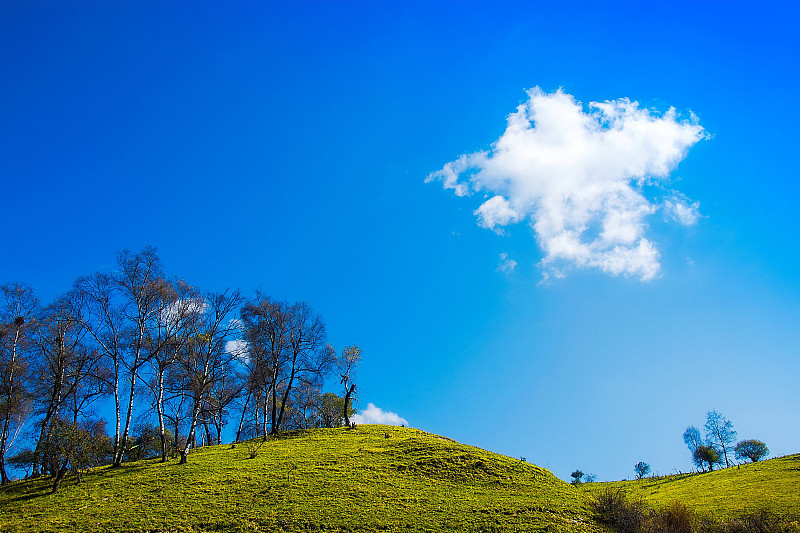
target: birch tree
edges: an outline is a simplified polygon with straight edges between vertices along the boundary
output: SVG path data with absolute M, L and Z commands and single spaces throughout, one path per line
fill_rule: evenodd
M 29 368 L 30 331 L 32 327 L 31 322 L 38 307 L 38 302 L 31 287 L 20 284 L 8 284 L 0 287 L 0 426 L 0 484 L 7 484 L 10 480 L 7 474 L 5 458 L 6 453 L 17 437 L 30 411 Z
M 69 293 L 45 308 L 36 321 L 36 329 L 34 334 L 35 352 L 36 357 L 34 375 L 36 383 L 34 390 L 34 404 L 40 418 L 37 425 L 39 434 L 34 451 L 32 471 L 33 478 L 40 475 L 43 456 L 47 455 L 47 444 L 52 421 L 57 417 L 78 383 L 77 368 L 82 366 L 81 359 L 86 356 L 87 349 L 83 341 L 87 333 L 82 320 L 75 316 L 74 293 Z
M 203 407 L 210 402 L 213 390 L 230 375 L 232 362 L 235 357 L 227 349 L 227 343 L 239 328 L 234 314 L 243 300 L 238 291 L 208 294 L 204 299 L 204 311 L 190 324 L 189 339 L 183 350 L 181 358 L 181 368 L 185 374 L 185 386 L 192 405 L 191 415 L 186 441 L 179 450 L 181 464 L 186 463 L 189 450 L 195 441 L 197 428 Z

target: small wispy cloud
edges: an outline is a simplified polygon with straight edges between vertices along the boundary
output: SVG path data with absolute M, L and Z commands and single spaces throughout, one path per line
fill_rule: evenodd
M 360 411 L 349 418 L 358 425 L 365 424 L 404 425 L 408 426 L 407 420 L 392 412 L 385 411 L 371 403 L 368 403 L 367 408 Z
M 509 257 L 507 253 L 504 252 L 499 255 L 500 260 L 496 271 L 507 273 L 511 272 L 517 267 L 517 262 Z
M 686 198 L 682 193 L 675 192 L 672 197 L 665 200 L 663 204 L 665 214 L 668 220 L 676 222 L 686 226 L 690 226 L 695 225 L 702 216 L 699 211 L 699 202 L 692 202 Z
M 707 136 L 694 114 L 687 120 L 681 119 L 673 107 L 663 114 L 640 107 L 638 103 L 627 99 L 590 103 L 586 108 L 572 96 L 560 90 L 549 94 L 536 87 L 528 92 L 528 100 L 508 117 L 506 130 L 490 149 L 463 155 L 427 177 L 426 182 L 437 181 L 460 197 L 479 192 L 490 196 L 474 212 L 479 225 L 501 234 L 506 226 L 528 220 L 545 255 L 540 263 L 544 277 L 561 277 L 568 267 L 597 268 L 606 273 L 638 276 L 643 281 L 654 279 L 660 268 L 658 249 L 645 235 L 645 218 L 663 207 L 670 219 L 685 225 L 695 224 L 699 216 L 699 207 L 674 190 L 666 201 L 648 200 L 642 192 L 645 184 L 661 185 L 694 144 Z

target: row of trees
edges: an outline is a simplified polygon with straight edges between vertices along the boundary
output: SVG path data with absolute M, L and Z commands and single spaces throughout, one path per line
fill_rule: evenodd
M 756 462 L 768 456 L 770 452 L 764 442 L 756 439 L 750 439 L 742 440 L 733 445 L 736 439 L 737 433 L 733 428 L 733 423 L 715 410 L 707 411 L 705 427 L 705 438 L 701 437 L 700 429 L 690 425 L 683 434 L 683 438 L 692 455 L 693 464 L 704 472 L 707 466 L 709 471 L 713 471 L 715 465 L 720 465 L 724 462 L 726 467 L 731 466 L 728 454 L 732 452 L 737 460 Z M 593 482 L 597 476 L 584 474 L 581 470 L 577 469 L 571 473 L 572 483 L 576 485 L 585 482 Z M 651 466 L 642 460 L 633 466 L 637 479 L 641 479 L 651 473 Z
M 200 443 L 221 443 L 223 429 L 235 414 L 235 440 L 275 434 L 284 429 L 337 426 L 349 421 L 355 390 L 355 371 L 362 354 L 357 346 L 348 346 L 339 355 L 328 342 L 324 320 L 305 302 L 282 302 L 260 293 L 246 300 L 239 291 L 203 292 L 181 280 L 166 277 L 155 248 L 147 247 L 138 253 L 120 252 L 115 269 L 79 278 L 68 292 L 46 306 L 41 306 L 30 287 L 17 283 L 0 286 L 0 477 L 7 484 L 6 456 L 13 443 L 28 440 L 30 447 L 14 455 L 16 465 L 27 465 L 32 476 L 50 474 L 57 478 L 54 490 L 67 470 L 107 462 L 118 467 L 127 457 L 138 456 L 156 440 L 162 462 L 174 453 L 185 463 L 190 450 Z M 111 403 L 115 419 L 111 437 L 106 435 L 105 422 L 97 418 L 97 407 Z M 321 391 L 324 383 L 333 375 L 341 379 L 342 397 Z M 103 455 L 103 435 L 108 440 L 107 453 Z
M 748 460 L 755 462 L 769 455 L 769 449 L 762 441 L 754 439 L 743 440 L 733 445 L 736 440 L 737 433 L 733 428 L 733 423 L 715 410 L 707 411 L 705 427 L 705 439 L 702 438 L 699 429 L 694 426 L 688 426 L 683 435 L 684 441 L 692 455 L 692 462 L 703 471 L 708 467 L 708 471 L 713 471 L 715 465 L 720 465 L 724 462 L 726 468 L 730 466 L 729 454 L 733 454 L 737 460 Z

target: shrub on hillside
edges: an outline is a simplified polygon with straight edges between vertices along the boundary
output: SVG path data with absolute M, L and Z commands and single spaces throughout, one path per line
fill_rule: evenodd
M 683 504 L 676 501 L 671 504 L 666 508 L 653 512 L 649 521 L 649 526 L 646 530 L 652 533 L 690 533 L 697 531 L 698 523 L 697 517 Z
M 781 518 L 770 512 L 764 509 L 727 522 L 723 524 L 721 529 L 725 533 L 782 533 L 790 530 L 784 529 Z
M 712 444 L 699 446 L 694 452 L 693 457 L 695 464 L 698 464 L 701 468 L 705 469 L 705 465 L 708 465 L 709 471 L 713 471 L 714 464 L 722 464 L 722 459 L 717 449 Z
M 746 458 L 751 460 L 751 462 L 756 462 L 765 457 L 770 453 L 766 445 L 761 441 L 754 439 L 749 439 L 738 442 L 735 449 L 736 458 L 740 460 Z
M 599 493 L 592 503 L 592 507 L 598 521 L 609 526 L 618 533 L 639 533 L 643 531 L 646 515 L 643 502 L 629 500 L 623 490 L 608 487 Z

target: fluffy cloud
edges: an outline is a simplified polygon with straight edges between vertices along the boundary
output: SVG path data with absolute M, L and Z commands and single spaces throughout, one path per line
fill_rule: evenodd
M 473 214 L 477 215 L 479 225 L 486 228 L 491 229 L 499 233 L 503 232 L 501 227 L 519 221 L 519 213 L 512 208 L 509 203 L 504 197 L 497 195 L 484 202 Z
M 406 420 L 395 413 L 385 411 L 369 402 L 367 408 L 358 412 L 350 417 L 351 421 L 353 421 L 357 424 L 373 424 L 396 425 L 401 425 L 408 426 L 408 422 Z
M 527 92 L 529 99 L 507 118 L 507 129 L 489 150 L 463 155 L 427 177 L 426 182 L 437 180 L 460 197 L 480 192 L 490 197 L 474 211 L 480 226 L 502 233 L 503 227 L 525 220 L 529 222 L 544 253 L 541 263 L 545 275 L 561 276 L 566 267 L 596 268 L 614 275 L 633 275 L 648 281 L 656 276 L 660 267 L 658 249 L 645 236 L 645 218 L 662 206 L 670 219 L 688 225 L 695 223 L 699 215 L 698 206 L 675 191 L 668 201 L 647 200 L 642 191 L 644 184 L 661 185 L 694 144 L 706 136 L 694 115 L 690 120 L 680 120 L 674 108 L 660 115 L 627 99 L 590 103 L 586 109 L 570 95 L 560 90 L 549 94 L 535 88 Z

